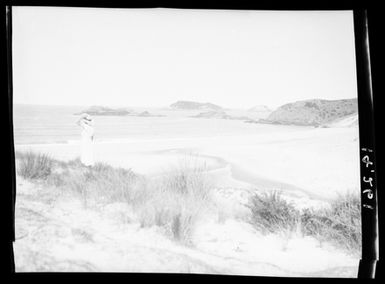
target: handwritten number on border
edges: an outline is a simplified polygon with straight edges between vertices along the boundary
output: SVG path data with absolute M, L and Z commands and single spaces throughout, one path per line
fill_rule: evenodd
M 373 177 L 365 175 L 364 177 L 363 175 L 362 181 L 370 185 L 370 188 L 365 187 L 365 188 L 362 193 L 366 198 L 363 201 L 363 207 L 370 209 L 375 209 L 370 205 L 365 202 L 366 201 L 372 200 L 374 196 L 374 193 L 372 189 L 374 180 Z M 374 165 L 372 161 L 370 161 L 370 155 L 373 151 L 372 149 L 366 148 L 362 148 L 362 152 L 363 151 L 369 154 L 367 154 L 362 158 L 362 162 L 365 164 L 365 168 L 368 169 L 370 176 L 370 173 L 374 173 L 376 171 L 370 167 Z

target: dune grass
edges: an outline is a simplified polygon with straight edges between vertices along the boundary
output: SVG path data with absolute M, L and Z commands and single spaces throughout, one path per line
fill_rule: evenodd
M 39 154 L 41 153 L 36 154 L 32 152 L 26 152 L 22 153 L 16 153 L 16 159 L 18 160 L 17 169 L 17 173 L 21 176 L 26 179 L 36 180 L 41 179 L 43 180 L 48 178 L 51 174 L 54 161 L 49 155 L 45 154 Z
M 98 163 L 91 167 L 83 166 L 79 158 L 66 162 L 56 160 L 44 154 L 31 152 L 21 153 L 16 153 L 17 173 L 24 178 L 37 182 L 43 182 L 60 190 L 79 197 L 85 207 L 96 205 L 104 205 L 116 202 L 126 202 L 136 214 L 136 218 L 142 227 L 148 227 L 157 226 L 174 239 L 188 245 L 192 243 L 192 236 L 197 223 L 211 207 L 215 202 L 212 197 L 212 187 L 208 178 L 206 167 L 190 157 L 181 161 L 179 165 L 161 175 L 150 178 L 136 174 L 131 169 L 116 168 L 104 163 Z M 266 193 L 253 195 L 250 201 L 251 222 L 257 229 L 265 233 L 279 234 L 287 238 L 294 234 L 300 234 L 318 239 L 320 243 L 327 242 L 354 253 L 359 254 L 361 250 L 361 210 L 360 197 L 350 194 L 342 195 L 332 203 L 329 208 L 299 210 L 283 198 L 279 192 Z
M 251 211 L 253 224 L 261 231 L 267 233 L 289 233 L 295 231 L 300 221 L 300 213 L 294 206 L 283 199 L 280 193 L 276 191 L 266 193 L 256 194 L 251 198 L 249 207 Z
M 173 238 L 186 244 L 191 244 L 191 237 L 197 222 L 203 215 L 213 201 L 211 198 L 211 188 L 209 182 L 205 173 L 206 171 L 205 167 L 198 165 L 192 161 L 183 161 L 178 167 L 171 170 L 160 177 L 151 180 L 147 180 L 146 185 L 139 188 L 142 194 L 141 201 L 137 203 L 136 210 L 139 214 L 142 227 L 155 225 L 163 227 Z
M 355 195 L 350 193 L 346 193 L 340 195 L 337 199 L 332 202 L 329 208 L 314 210 L 310 210 L 308 209 L 302 212 L 301 216 L 302 230 L 305 235 L 313 236 L 321 241 L 331 241 L 337 246 L 356 253 L 361 253 L 361 247 L 362 238 L 361 229 L 361 203 L 359 195 Z
M 55 169 L 47 180 L 47 182 L 60 188 L 64 191 L 77 193 L 80 197 L 86 207 L 92 205 L 90 204 L 103 205 L 115 202 L 131 202 L 132 198 L 131 193 L 138 177 L 131 169 L 115 168 L 103 163 L 97 163 L 92 167 L 86 167 L 82 165 L 78 159 L 69 162 L 62 167 Z
M 344 249 L 348 252 L 355 255 L 360 255 L 361 251 L 361 203 L 359 195 L 355 195 L 351 193 L 342 194 L 335 200 L 331 203 L 330 207 L 319 209 L 309 209 L 299 210 L 283 198 L 280 193 L 275 191 L 270 193 L 256 194 L 250 199 L 250 209 L 252 213 L 252 222 L 257 228 L 263 232 L 268 233 L 289 234 L 287 233 L 297 234 L 298 232 L 304 236 L 311 236 L 317 239 L 321 244 L 327 242 Z
M 125 202 L 132 207 L 137 216 L 137 221 L 144 227 L 159 226 L 174 239 L 185 244 L 191 244 L 191 237 L 196 223 L 210 202 L 210 190 L 205 173 L 205 167 L 194 163 L 193 159 L 182 161 L 179 166 L 155 178 L 146 177 L 136 174 L 131 169 L 116 168 L 104 163 L 97 163 L 92 167 L 83 166 L 79 158 L 66 162 L 55 160 L 44 154 L 30 152 L 28 153 L 16 153 L 18 174 L 27 179 L 43 182 L 48 186 L 53 186 L 64 192 L 75 195 L 80 199 L 85 207 L 104 205 L 116 202 Z

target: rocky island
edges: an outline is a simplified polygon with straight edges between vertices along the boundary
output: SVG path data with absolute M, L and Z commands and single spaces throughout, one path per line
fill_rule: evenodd
M 137 112 L 123 108 L 113 108 L 102 106 L 91 106 L 89 108 L 77 113 L 75 113 L 75 115 L 79 115 L 82 113 L 87 113 L 94 116 L 129 116 L 148 117 L 162 117 L 165 115 L 153 114 L 147 111 Z
M 82 113 L 87 113 L 94 116 L 121 116 L 128 115 L 132 113 L 133 112 L 124 108 L 113 108 L 101 106 L 92 106 L 78 113 L 75 113 L 75 115 L 78 115 Z
M 219 106 L 208 102 L 204 103 L 191 101 L 178 101 L 170 105 L 171 108 L 177 110 L 222 110 L 222 107 Z

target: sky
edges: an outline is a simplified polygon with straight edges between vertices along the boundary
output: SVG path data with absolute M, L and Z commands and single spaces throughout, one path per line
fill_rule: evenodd
M 274 108 L 293 101 L 317 98 L 331 100 L 357 97 L 353 17 L 352 11 L 262 11 L 151 9 L 120 9 L 53 7 L 13 7 L 13 63 L 14 103 L 53 105 L 90 105 L 165 107 L 179 100 L 209 102 L 231 108 L 248 108 L 258 105 L 264 105 Z

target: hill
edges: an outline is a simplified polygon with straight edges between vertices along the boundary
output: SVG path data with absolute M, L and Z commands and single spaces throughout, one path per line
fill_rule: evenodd
M 184 110 L 220 110 L 223 108 L 219 106 L 208 102 L 204 103 L 191 101 L 178 101 L 174 103 L 169 106 L 173 109 Z
M 329 124 L 334 121 L 354 114 L 358 112 L 358 108 L 357 99 L 329 100 L 313 99 L 311 100 L 297 101 L 297 102 L 286 104 L 274 111 L 264 120 L 260 122 L 279 124 L 309 125 L 317 126 Z

